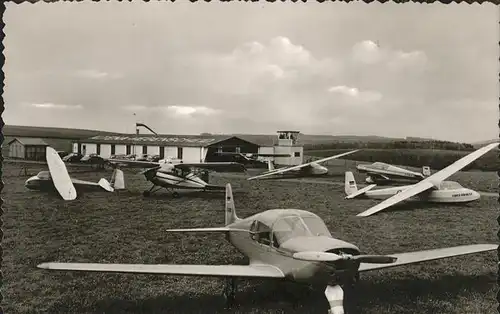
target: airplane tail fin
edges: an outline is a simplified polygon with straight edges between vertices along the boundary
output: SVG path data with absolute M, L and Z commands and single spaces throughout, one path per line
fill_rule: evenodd
M 124 175 L 123 171 L 117 168 L 115 168 L 111 177 L 111 186 L 116 190 L 121 190 L 125 189 L 125 184 Z
M 114 190 L 110 183 L 105 179 L 103 178 L 101 178 L 98 183 L 103 189 L 109 192 L 113 192 Z
M 351 171 L 347 171 L 346 173 L 345 171 L 345 192 L 347 196 L 348 196 L 357 192 L 358 190 L 354 176 L 352 172 Z
M 236 214 L 235 209 L 234 198 L 233 197 L 232 188 L 229 182 L 226 186 L 225 201 L 225 224 L 226 226 L 238 220 L 240 220 L 239 219 Z
M 431 171 L 429 166 L 423 166 L 422 169 L 422 174 L 425 176 L 423 177 L 427 177 L 431 175 Z

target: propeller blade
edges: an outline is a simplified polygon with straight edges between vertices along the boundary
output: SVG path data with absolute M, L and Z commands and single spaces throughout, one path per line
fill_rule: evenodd
M 361 263 L 382 264 L 388 264 L 393 263 L 398 259 L 392 256 L 376 255 L 355 255 L 357 256 L 349 255 L 340 255 L 332 253 L 326 252 L 322 252 L 306 251 L 304 252 L 298 252 L 293 254 L 293 259 L 315 262 L 324 262 L 347 261 L 353 261 Z
M 382 264 L 388 264 L 393 263 L 397 261 L 396 257 L 380 255 L 359 255 L 357 256 L 352 256 L 350 259 L 357 261 L 361 263 Z

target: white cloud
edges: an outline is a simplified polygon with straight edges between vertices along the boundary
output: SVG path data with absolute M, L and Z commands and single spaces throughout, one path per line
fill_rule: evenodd
M 408 67 L 413 67 L 420 68 L 425 66 L 427 62 L 427 57 L 425 52 L 417 50 L 408 52 L 400 50 L 394 50 L 389 48 L 381 47 L 380 44 L 370 40 L 365 40 L 355 44 L 352 48 L 352 57 L 355 61 L 366 64 L 384 64 L 393 69 L 398 69 Z
M 119 74 L 113 74 L 93 69 L 87 69 L 85 70 L 79 70 L 75 72 L 75 76 L 91 79 L 114 79 L 119 78 L 122 76 Z
M 68 110 L 75 109 L 83 109 L 83 106 L 81 105 L 72 105 L 64 104 L 44 103 L 31 103 L 30 106 L 41 109 L 70 109 Z
M 181 105 L 159 106 L 155 106 L 133 105 L 130 105 L 123 107 L 124 110 L 136 112 L 162 112 L 166 114 L 171 113 L 178 116 L 182 116 L 186 117 L 194 115 L 203 115 L 207 116 L 219 113 L 219 110 L 204 106 L 185 106 Z
M 378 101 L 382 99 L 382 94 L 378 92 L 374 91 L 361 91 L 355 87 L 350 87 L 343 85 L 338 85 L 340 86 L 335 86 L 328 88 L 328 92 L 345 96 L 355 99 L 368 102 L 374 102 Z
M 168 106 L 167 109 L 177 115 L 182 116 L 190 116 L 195 114 L 204 115 L 212 115 L 218 113 L 218 111 L 214 109 L 203 106 L 179 106 L 173 105 L 175 106 Z

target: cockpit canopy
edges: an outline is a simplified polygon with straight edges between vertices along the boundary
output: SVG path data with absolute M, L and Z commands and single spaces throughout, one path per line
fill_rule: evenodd
M 269 226 L 264 222 L 257 220 L 254 221 L 250 229 L 251 231 L 257 233 L 252 237 L 257 241 L 263 244 L 270 245 L 279 248 L 282 244 L 291 239 L 297 237 L 327 236 L 331 238 L 331 234 L 322 220 L 318 217 L 314 215 L 307 215 L 292 214 L 279 217 Z
M 458 182 L 450 181 L 443 181 L 439 186 L 440 189 L 446 190 L 459 189 L 463 188 Z
M 386 170 L 391 166 L 385 163 L 380 162 L 376 162 L 372 164 L 371 167 L 372 168 L 383 170 Z
M 51 176 L 49 171 L 42 171 L 38 173 L 37 176 L 40 179 L 46 180 L 51 179 Z

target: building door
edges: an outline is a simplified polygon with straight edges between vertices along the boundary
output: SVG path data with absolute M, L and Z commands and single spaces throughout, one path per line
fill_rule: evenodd
M 177 150 L 177 158 L 182 160 L 183 158 L 183 149 L 182 147 L 178 147 Z
M 115 144 L 111 144 L 111 155 L 115 155 Z
M 165 155 L 165 147 L 161 146 L 159 152 L 160 159 L 164 159 Z
M 97 144 L 96 147 L 96 154 L 99 155 L 100 155 L 101 151 L 101 144 Z
M 126 145 L 126 155 L 130 155 L 131 153 L 131 145 Z
M 147 153 L 147 146 L 145 145 L 143 146 L 142 147 L 142 154 L 146 155 Z
M 86 154 L 86 146 L 84 143 L 82 146 L 82 153 L 81 154 L 85 156 Z

